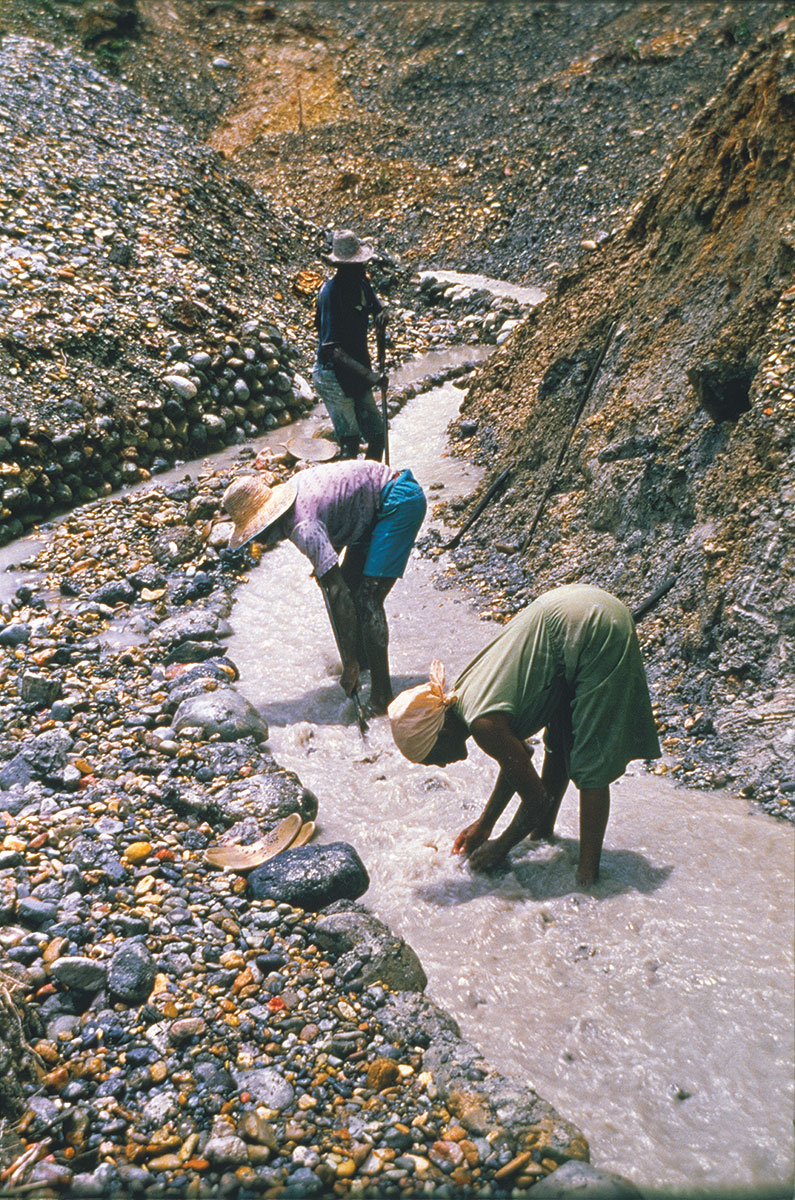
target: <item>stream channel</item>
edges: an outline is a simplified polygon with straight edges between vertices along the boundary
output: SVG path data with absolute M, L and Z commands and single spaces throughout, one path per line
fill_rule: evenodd
M 240 688 L 270 723 L 270 747 L 277 758 L 319 796 L 319 841 L 350 841 L 364 860 L 372 881 L 363 901 L 416 949 L 428 974 L 428 995 L 454 1015 L 464 1033 L 496 1068 L 533 1088 L 586 1133 L 595 1165 L 621 1173 L 642 1189 L 720 1195 L 734 1192 L 782 1195 L 793 1169 L 793 831 L 727 793 L 689 791 L 634 765 L 614 787 L 600 882 L 590 894 L 575 888 L 577 804 L 571 788 L 562 807 L 556 844 L 524 844 L 513 851 L 509 870 L 500 876 L 478 876 L 449 853 L 455 834 L 478 814 L 494 782 L 494 764 L 477 750 L 448 770 L 410 765 L 395 750 L 385 717 L 371 722 L 366 742 L 361 739 L 351 706 L 336 683 L 339 665 L 321 596 L 305 558 L 288 542 L 266 555 L 237 592 L 229 654 L 241 669 Z M 395 690 L 421 682 L 433 656 L 446 662 L 448 682 L 497 631 L 456 587 L 447 556 L 433 562 L 415 555 L 387 601 Z M 390 428 L 391 462 L 410 466 L 428 493 L 430 523 L 435 500 L 472 492 L 480 472 L 447 453 L 446 426 L 457 415 L 462 393 L 449 383 L 410 400 Z

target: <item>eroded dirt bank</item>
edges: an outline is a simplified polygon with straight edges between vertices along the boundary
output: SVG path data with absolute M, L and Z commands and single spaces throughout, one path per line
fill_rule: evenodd
M 791 22 L 745 56 L 688 134 L 660 184 L 640 204 L 626 228 L 588 263 L 559 282 L 556 293 L 493 358 L 470 390 L 463 412 L 479 422 L 472 448 L 497 470 L 512 464 L 511 488 L 487 513 L 459 557 L 461 575 L 484 586 L 498 612 L 510 614 L 541 589 L 572 579 L 592 578 L 631 601 L 640 600 L 670 576 L 674 587 L 640 626 L 648 660 L 658 684 L 666 746 L 684 778 L 708 775 L 770 801 L 771 810 L 792 812 L 794 751 L 792 478 L 795 461 L 795 291 L 791 285 L 795 251 L 789 201 L 793 188 L 791 137 L 795 100 L 795 44 Z M 578 420 L 590 373 L 604 352 L 602 363 Z M 548 487 L 550 494 L 534 532 L 533 519 Z M 561 465 L 558 454 L 574 426 L 570 449 Z

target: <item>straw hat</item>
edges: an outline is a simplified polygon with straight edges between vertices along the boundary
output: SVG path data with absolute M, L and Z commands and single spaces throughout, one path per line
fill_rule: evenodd
M 340 264 L 351 263 L 363 263 L 369 261 L 374 253 L 372 247 L 362 242 L 356 234 L 350 229 L 336 230 L 333 234 L 331 254 L 325 256 L 329 262 Z
M 334 458 L 338 451 L 337 445 L 322 437 L 304 437 L 296 436 L 283 443 L 285 449 L 292 458 L 312 462 L 327 462 Z
M 232 482 L 223 495 L 222 506 L 234 522 L 235 528 L 229 542 L 230 549 L 237 549 L 270 526 L 288 511 L 295 501 L 297 491 L 294 483 L 290 481 L 271 488 L 256 476 L 242 476 Z

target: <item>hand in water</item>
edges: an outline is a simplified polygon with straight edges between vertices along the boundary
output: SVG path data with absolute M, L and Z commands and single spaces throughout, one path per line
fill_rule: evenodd
M 505 851 L 499 844 L 497 839 L 487 842 L 469 855 L 469 864 L 473 870 L 485 872 L 491 871 L 503 863 L 506 856 Z
M 463 854 L 468 857 L 480 846 L 487 840 L 487 836 L 480 828 L 479 824 L 475 822 L 460 832 L 453 845 L 451 853 L 456 854 Z

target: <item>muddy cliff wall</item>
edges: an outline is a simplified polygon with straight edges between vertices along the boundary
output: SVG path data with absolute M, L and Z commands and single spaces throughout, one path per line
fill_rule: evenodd
M 496 466 L 516 464 L 510 491 L 489 511 L 460 566 L 496 588 L 495 610 L 506 615 L 543 588 L 574 579 L 590 579 L 634 602 L 673 574 L 675 587 L 641 628 L 661 698 L 660 715 L 684 705 L 686 731 L 671 732 L 666 744 L 678 772 L 699 775 L 694 759 L 711 761 L 716 782 L 741 779 L 749 792 L 777 794 L 782 809 L 793 786 L 793 655 L 795 631 L 791 521 L 795 451 L 795 320 L 792 276 L 795 254 L 790 203 L 793 192 L 792 133 L 795 110 L 795 43 L 791 20 L 747 53 L 730 74 L 725 87 L 695 120 L 661 182 L 641 201 L 624 229 L 578 270 L 562 278 L 555 294 L 500 351 L 469 393 L 463 413 L 480 421 L 476 445 Z M 524 537 L 576 412 L 590 369 L 606 346 L 605 356 L 535 535 L 524 551 L 510 552 Z M 507 551 L 485 563 L 493 542 L 505 543 Z

